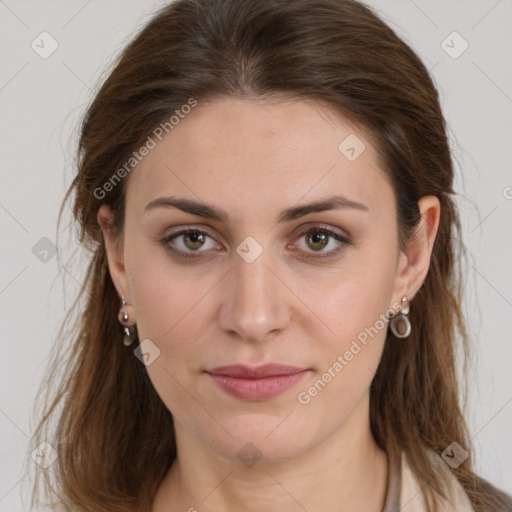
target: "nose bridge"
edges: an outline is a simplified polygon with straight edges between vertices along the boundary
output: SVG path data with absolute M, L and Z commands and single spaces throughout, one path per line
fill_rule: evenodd
M 221 313 L 221 327 L 226 330 L 235 331 L 241 338 L 256 341 L 265 339 L 270 332 L 282 329 L 288 324 L 288 307 L 283 287 L 272 271 L 267 267 L 272 267 L 270 252 L 264 251 L 255 259 L 245 258 L 243 253 L 235 255 L 234 268 L 229 281 L 229 290 L 225 298 Z M 239 251 L 248 247 L 240 244 Z M 253 246 L 250 250 L 254 250 Z

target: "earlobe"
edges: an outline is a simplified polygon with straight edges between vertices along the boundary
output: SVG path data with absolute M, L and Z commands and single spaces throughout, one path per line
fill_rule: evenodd
M 123 257 L 122 244 L 119 238 L 115 237 L 111 229 L 113 218 L 112 210 L 104 203 L 99 209 L 97 216 L 98 223 L 102 230 L 108 262 L 109 270 L 112 280 L 120 297 L 124 294 L 123 290 L 127 290 L 126 276 Z

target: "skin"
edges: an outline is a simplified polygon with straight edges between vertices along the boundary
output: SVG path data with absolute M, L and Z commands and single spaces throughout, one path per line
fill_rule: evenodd
M 441 210 L 437 197 L 425 196 L 418 202 L 422 216 L 417 237 L 403 252 L 399 250 L 394 193 L 378 163 L 377 154 L 365 133 L 318 103 L 306 101 L 266 102 L 259 100 L 224 99 L 198 105 L 132 170 L 127 187 L 125 228 L 122 237 L 114 238 L 109 228 L 112 212 L 103 204 L 98 214 L 108 252 L 109 270 L 117 290 L 134 307 L 139 339 L 150 339 L 161 352 L 146 368 L 153 385 L 174 418 L 178 456 L 158 490 L 153 511 L 175 510 L 222 511 L 326 511 L 330 510 L 381 511 L 384 504 L 388 473 L 387 455 L 375 444 L 369 425 L 369 388 L 382 354 L 387 329 L 382 327 L 330 382 L 305 405 L 296 398 L 323 375 L 364 329 L 376 325 L 376 320 L 406 294 L 411 301 L 426 277 Z M 269 400 L 247 401 L 225 394 L 204 371 L 226 364 L 244 363 L 254 367 L 271 361 L 310 369 L 295 387 Z M 145 205 L 161 195 L 196 199 L 227 211 L 226 223 L 163 207 L 144 212 Z M 275 221 L 283 209 L 323 199 L 337 193 L 367 206 L 367 212 L 349 207 L 318 212 L 283 223 Z M 166 244 L 200 256 L 182 260 L 170 254 L 159 240 L 191 226 L 208 232 L 203 244 L 182 234 Z M 349 134 L 356 134 L 367 148 L 352 162 L 337 147 Z M 248 235 L 254 238 L 264 251 L 249 264 L 235 250 Z M 255 465 L 247 467 L 236 454 L 249 441 L 262 456 Z M 318 224 L 350 239 L 349 245 L 327 236 L 325 248 L 313 237 Z M 314 255 L 331 253 L 330 257 L 314 259 Z M 303 229 L 314 229 L 302 236 Z

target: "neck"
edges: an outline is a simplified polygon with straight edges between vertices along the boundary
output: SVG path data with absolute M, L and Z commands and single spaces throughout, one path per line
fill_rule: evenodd
M 249 512 L 273 509 L 288 512 L 300 510 L 338 510 L 355 511 L 381 512 L 385 502 L 388 474 L 387 454 L 378 447 L 371 434 L 368 420 L 360 422 L 361 415 L 353 415 L 342 428 L 318 444 L 314 448 L 286 461 L 272 462 L 261 459 L 253 466 L 247 467 L 213 452 L 180 423 L 176 422 L 177 457 L 159 489 L 154 504 L 153 512 L 160 512 L 172 510 L 228 512 L 232 511 Z

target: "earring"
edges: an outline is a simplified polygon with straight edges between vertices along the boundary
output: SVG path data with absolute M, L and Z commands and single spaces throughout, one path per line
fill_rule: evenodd
M 402 299 L 400 312 L 392 317 L 390 321 L 390 327 L 394 335 L 398 338 L 405 338 L 409 336 L 411 332 L 411 325 L 408 317 L 407 316 L 410 310 L 410 303 L 405 295 Z M 400 324 L 404 324 L 401 327 Z
M 124 295 L 121 298 L 121 307 L 119 312 L 118 317 L 119 322 L 123 325 L 125 334 L 123 342 L 126 347 L 132 344 L 135 338 L 136 333 L 135 332 L 134 310 L 133 306 L 129 305 L 125 302 Z

